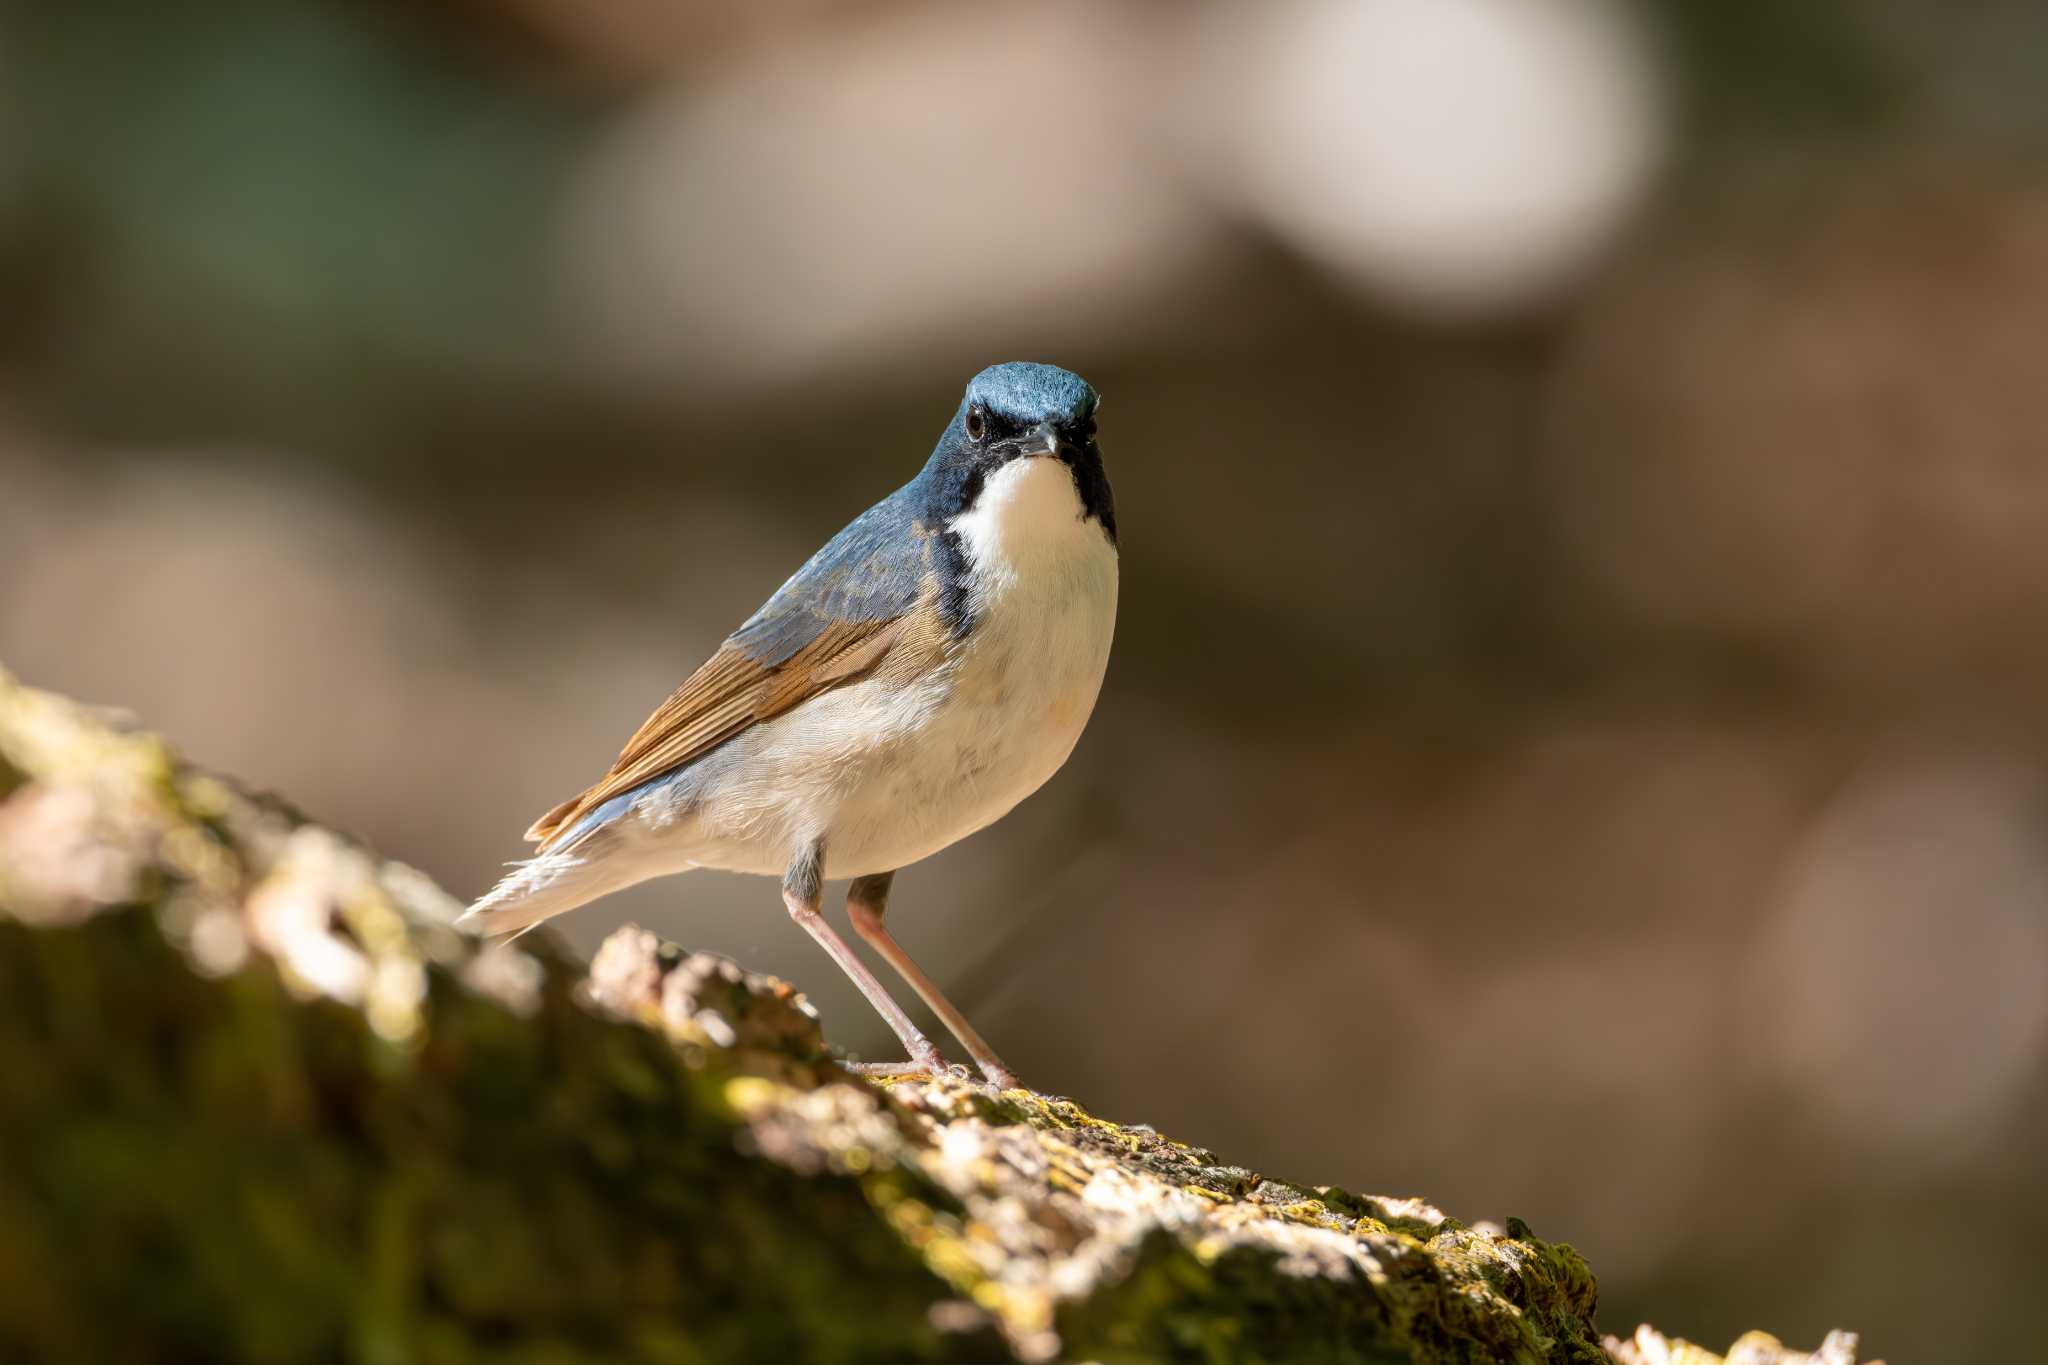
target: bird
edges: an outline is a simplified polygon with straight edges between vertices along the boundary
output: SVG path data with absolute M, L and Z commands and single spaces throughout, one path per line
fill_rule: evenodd
M 1106 673 L 1118 607 L 1119 555 L 1114 500 L 1097 439 L 1098 392 L 1077 375 L 1052 365 L 1011 361 L 976 373 L 920 471 L 833 536 L 649 716 L 599 781 L 545 813 L 526 833 L 538 846 L 462 916 L 483 935 L 516 934 L 633 883 L 699 868 L 778 876 L 786 912 L 843 970 L 901 1041 L 908 1060 L 865 1067 L 874 1072 L 944 1072 L 946 1060 L 822 914 L 823 882 L 847 877 L 849 922 L 942 1021 L 994 1087 L 1016 1088 L 1015 1074 L 891 934 L 885 918 L 895 873 L 990 825 L 1042 786 L 1069 758 L 1094 710 Z

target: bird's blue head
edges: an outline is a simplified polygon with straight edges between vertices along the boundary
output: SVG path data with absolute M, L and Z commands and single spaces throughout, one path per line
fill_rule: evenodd
M 1116 534 L 1113 500 L 1096 439 L 1097 392 L 1077 375 L 1053 365 L 1011 361 L 986 368 L 969 382 L 960 405 L 920 476 L 928 496 L 927 512 L 941 523 L 971 509 L 990 475 L 1015 459 L 1057 457 L 1072 473 L 1085 517 L 1098 521 L 1113 542 Z

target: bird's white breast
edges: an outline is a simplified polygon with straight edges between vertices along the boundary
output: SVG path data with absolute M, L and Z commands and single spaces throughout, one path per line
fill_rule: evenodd
M 1101 524 L 1085 519 L 1071 471 L 1055 458 L 1015 460 L 992 474 L 972 508 L 949 523 L 965 554 L 969 628 L 936 667 L 913 681 L 878 675 L 822 695 L 733 742 L 698 829 L 722 845 L 692 855 L 702 864 L 777 873 L 792 844 L 823 837 L 828 877 L 887 871 L 917 861 L 997 819 L 1049 779 L 1069 756 L 1095 705 L 1111 648 L 1117 597 L 1117 554 Z
M 1090 717 L 1104 676 L 1113 635 L 1118 585 L 1117 553 L 1101 524 L 1086 519 L 1071 471 L 1056 458 L 1040 457 L 1012 461 L 992 474 L 972 508 L 952 521 L 967 562 L 969 631 L 949 663 L 945 697 L 929 727 L 906 752 L 903 776 L 882 784 L 882 808 L 867 812 L 859 801 L 843 825 L 871 824 L 879 836 L 868 858 L 894 867 L 928 855 L 1000 817 L 1049 779 L 1068 758 Z

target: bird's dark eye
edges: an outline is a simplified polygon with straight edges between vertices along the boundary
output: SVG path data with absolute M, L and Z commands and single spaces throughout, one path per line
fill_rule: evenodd
M 986 434 L 987 422 L 985 410 L 977 404 L 970 406 L 965 419 L 965 430 L 970 440 L 979 442 Z

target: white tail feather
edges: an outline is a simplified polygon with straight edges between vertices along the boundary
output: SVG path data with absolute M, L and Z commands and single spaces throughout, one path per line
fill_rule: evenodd
M 485 935 L 521 933 L 554 916 L 565 913 L 635 880 L 620 876 L 621 869 L 606 864 L 608 860 L 586 857 L 567 851 L 551 851 L 514 864 L 494 888 L 466 911 L 460 921 L 464 926 Z

